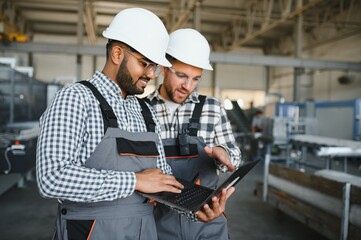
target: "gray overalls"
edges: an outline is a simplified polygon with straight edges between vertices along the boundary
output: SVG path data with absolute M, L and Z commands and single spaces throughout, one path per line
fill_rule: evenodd
M 55 239 L 69 240 L 72 239 L 94 239 L 98 240 L 123 239 L 142 239 L 146 240 L 153 239 L 157 239 L 156 229 L 153 214 L 153 205 L 147 202 L 145 198 L 136 193 L 128 197 L 109 201 L 89 203 L 81 203 L 65 201 L 59 205 Z M 140 101 L 142 108 L 142 113 L 147 125 L 148 132 L 137 133 L 124 131 L 118 128 L 117 119 L 112 109 L 100 93 L 90 82 L 82 81 L 81 83 L 91 89 L 94 95 L 99 100 L 104 122 L 105 135 L 85 165 L 87 167 L 101 170 L 129 171 L 138 172 L 148 168 L 156 168 L 156 162 L 159 154 L 156 146 L 158 137 L 155 132 L 155 125 L 148 107 L 141 99 Z
M 219 179 L 213 158 L 208 157 L 204 151 L 205 144 L 202 137 L 197 137 L 197 133 L 199 128 L 199 122 L 204 102 L 205 102 L 205 96 L 199 95 L 200 102 L 196 104 L 195 108 L 188 124 L 184 124 L 178 138 L 174 138 L 162 139 L 167 159 L 167 163 L 171 166 L 172 170 L 174 176 L 198 183 L 209 188 L 216 188 Z M 221 216 L 209 223 L 193 222 L 185 216 L 179 214 L 175 211 L 171 210 L 163 205 L 157 203 L 154 212 L 159 240 L 170 240 L 174 239 L 191 240 L 205 239 L 210 240 L 223 240 L 228 239 L 228 235 L 227 222 L 224 216 Z

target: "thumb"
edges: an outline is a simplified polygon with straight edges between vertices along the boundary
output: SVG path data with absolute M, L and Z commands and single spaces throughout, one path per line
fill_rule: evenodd
M 205 146 L 204 149 L 205 153 L 209 156 L 212 157 L 213 153 L 213 151 L 211 147 Z

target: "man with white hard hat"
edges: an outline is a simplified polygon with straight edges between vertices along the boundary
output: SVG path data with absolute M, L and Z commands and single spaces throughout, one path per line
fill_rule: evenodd
M 167 59 L 172 63 L 171 67 L 165 66 L 161 69 L 164 76 L 163 84 L 146 98 L 156 111 L 161 125 L 161 135 L 168 163 L 172 168 L 174 176 L 190 180 L 210 188 L 215 188 L 219 179 L 218 172 L 232 171 L 239 166 L 241 153 L 237 145 L 224 109 L 216 98 L 200 95 L 196 92 L 196 88 L 201 80 L 203 70 L 214 70 L 209 62 L 210 50 L 208 42 L 203 35 L 193 29 L 179 29 L 170 34 L 170 38 L 167 50 Z M 211 206 L 205 205 L 202 211 L 197 211 L 196 216 L 199 221 L 191 221 L 183 215 L 179 215 L 175 212 L 159 204 L 156 207 L 154 212 L 159 240 L 174 239 L 210 239 L 219 240 L 228 238 L 227 220 L 223 214 L 228 197 L 235 191 L 233 187 L 222 192 L 220 199 L 214 198 Z
M 183 187 L 171 174 L 171 169 L 166 162 L 165 155 L 159 133 L 160 129 L 153 108 L 133 95 L 143 93 L 148 82 L 160 73 L 160 65 L 170 67 L 171 65 L 165 57 L 169 36 L 161 20 L 150 11 L 139 8 L 129 8 L 118 13 L 102 35 L 109 40 L 106 46 L 106 62 L 102 71 L 96 71 L 91 79 L 63 87 L 56 95 L 40 120 L 41 131 L 37 147 L 37 180 L 40 193 L 43 197 L 58 199 L 59 203 L 56 227 L 54 239 L 158 239 L 153 214 L 153 205 L 135 191 L 150 193 L 165 191 L 179 193 Z

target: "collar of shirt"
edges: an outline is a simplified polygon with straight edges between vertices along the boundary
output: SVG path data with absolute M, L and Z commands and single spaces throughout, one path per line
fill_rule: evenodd
M 107 76 L 101 72 L 97 70 L 93 76 L 93 78 L 94 80 L 90 82 L 93 83 L 102 94 L 106 93 L 107 95 L 111 95 L 116 98 L 120 99 L 121 102 L 125 100 L 121 92 L 121 88 L 112 80 Z M 129 100 L 134 98 L 136 97 L 132 95 L 128 95 L 126 99 Z

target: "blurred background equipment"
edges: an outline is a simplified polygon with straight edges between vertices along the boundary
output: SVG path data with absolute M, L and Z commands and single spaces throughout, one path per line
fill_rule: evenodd
M 8 58 L 0 59 L 0 116 L 1 114 L 0 123 L 0 195 L 14 185 L 21 187 L 25 187 L 25 179 L 31 179 L 35 166 L 35 160 L 36 144 L 39 131 L 38 120 L 46 107 L 47 101 L 47 84 L 32 78 L 32 68 L 18 68 L 21 72 L 16 70 L 15 62 Z

